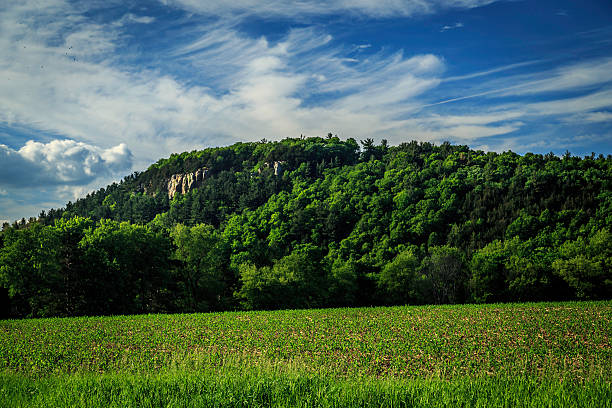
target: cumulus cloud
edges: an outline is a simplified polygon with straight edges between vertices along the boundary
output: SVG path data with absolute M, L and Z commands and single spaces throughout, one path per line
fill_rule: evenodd
M 47 143 L 29 141 L 17 151 L 5 145 L 0 145 L 0 185 L 24 188 L 39 186 L 58 185 L 81 185 L 88 184 L 97 178 L 129 170 L 132 165 L 132 154 L 124 143 L 107 149 L 103 149 L 90 145 L 72 140 L 54 140 Z

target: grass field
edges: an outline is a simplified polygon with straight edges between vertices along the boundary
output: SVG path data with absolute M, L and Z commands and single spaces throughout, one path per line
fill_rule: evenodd
M 4 406 L 144 406 L 148 407 L 245 406 L 392 406 L 612 406 L 612 302 L 404 307 L 176 315 L 158 315 L 0 321 L 0 403 Z

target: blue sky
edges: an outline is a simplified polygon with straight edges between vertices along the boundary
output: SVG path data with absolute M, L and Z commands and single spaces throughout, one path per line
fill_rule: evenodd
M 379 0 L 304 0 L 299 2 L 240 0 L 229 2 L 191 0 L 105 1 L 27 0 L 0 4 L 0 221 L 35 216 L 43 209 L 58 207 L 175 152 L 229 144 L 239 141 L 275 140 L 290 136 L 337 134 L 341 137 L 387 139 L 392 145 L 411 140 L 465 144 L 483 150 L 563 154 L 567 150 L 576 155 L 612 154 L 612 5 L 611 1 Z

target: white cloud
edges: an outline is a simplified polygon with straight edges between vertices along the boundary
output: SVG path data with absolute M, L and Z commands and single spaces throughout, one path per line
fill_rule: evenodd
M 144 68 L 136 62 L 140 55 L 123 47 L 128 26 L 154 23 L 154 18 L 127 13 L 108 23 L 93 22 L 82 13 L 90 3 L 75 4 L 58 0 L 46 2 L 13 2 L 0 10 L 0 122 L 72 140 L 29 144 L 17 150 L 2 146 L 0 177 L 43 183 L 36 173 L 47 176 L 47 182 L 71 184 L 57 192 L 63 199 L 99 187 L 118 171 L 130 171 L 130 150 L 137 170 L 170 153 L 245 140 L 274 139 L 302 134 L 325 135 L 329 130 L 342 136 L 385 138 L 394 144 L 409 139 L 436 141 L 448 139 L 481 143 L 480 139 L 503 135 L 503 142 L 485 141 L 492 148 L 511 144 L 512 137 L 537 117 L 578 115 L 588 122 L 610 121 L 612 58 L 600 58 L 526 75 L 498 75 L 548 61 L 530 61 L 444 78 L 446 63 L 443 56 L 427 53 L 412 56 L 401 50 L 378 49 L 367 44 L 344 44 L 318 25 L 291 29 L 281 38 L 252 37 L 238 29 L 246 16 L 294 18 L 346 12 L 358 15 L 380 17 L 425 14 L 452 8 L 470 8 L 492 3 L 487 0 L 410 0 L 308 1 L 300 2 L 240 0 L 233 2 L 170 1 L 171 5 L 210 15 L 180 28 L 181 36 L 173 46 L 147 55 L 178 65 L 193 77 L 176 75 L 174 70 Z M 478 98 L 487 99 L 488 109 L 477 106 Z M 488 81 L 467 81 L 474 78 L 492 76 Z M 531 98 L 544 96 L 546 101 L 534 103 Z M 432 90 L 440 102 L 432 104 Z M 556 94 L 571 90 L 572 97 Z M 0 143 L 16 144 L 0 138 Z M 447 29 L 462 27 L 457 23 Z
M 582 96 L 575 98 L 580 104 L 575 106 L 576 112 L 582 111 L 586 108 L 584 104 L 588 101 L 596 103 L 587 109 L 609 106 L 612 102 L 608 90 L 612 85 L 612 58 L 604 57 L 583 62 L 564 65 L 554 69 L 540 70 L 527 74 L 511 75 L 480 82 L 466 95 L 459 95 L 423 106 L 432 106 L 478 98 L 487 97 L 491 98 L 536 96 L 550 99 L 541 105 L 542 109 L 556 105 L 558 113 L 570 113 L 573 109 L 569 105 L 563 111 L 558 108 L 572 100 L 561 94 L 571 92 L 583 92 Z M 466 75 L 445 78 L 441 80 L 442 83 L 466 80 L 539 63 L 545 61 L 528 61 Z
M 147 16 L 138 16 L 131 13 L 129 13 L 124 16 L 122 20 L 124 21 L 133 22 L 141 24 L 150 24 L 156 21 L 155 17 Z
M 599 122 L 608 122 L 612 123 L 612 112 L 602 111 L 594 112 L 575 117 L 572 117 L 573 120 L 588 122 L 594 123 Z
M 402 121 L 397 138 L 402 137 L 399 141 L 412 139 L 417 140 L 427 140 L 435 142 L 452 141 L 464 143 L 469 142 L 474 142 L 482 138 L 509 134 L 518 130 L 524 125 L 521 121 L 513 120 L 523 115 L 519 112 L 513 111 L 496 111 L 479 115 L 438 115 L 420 116 Z
M 444 139 L 448 140 L 473 141 L 486 137 L 496 136 L 511 133 L 519 129 L 523 124 L 519 122 L 508 125 L 493 126 L 471 125 L 465 125 L 442 128 L 439 132 L 438 140 L 440 140 L 440 135 L 444 141 Z
M 488 86 L 495 86 L 501 90 L 497 96 L 528 95 L 559 92 L 576 91 L 583 91 L 591 89 L 601 89 L 602 86 L 612 84 L 612 58 L 607 57 L 593 59 L 583 62 L 564 65 L 557 68 L 528 74 L 510 76 L 497 81 L 497 83 L 491 82 Z
M 450 25 L 446 25 L 442 27 L 440 31 L 442 32 L 455 29 L 464 27 L 464 24 L 460 22 L 457 22 L 457 23 Z
M 306 134 L 325 134 L 333 128 L 346 135 L 365 137 L 399 127 L 398 116 L 411 109 L 416 97 L 439 83 L 438 75 L 444 71 L 444 61 L 434 54 L 404 56 L 402 52 L 389 53 L 381 51 L 348 63 L 351 50 L 333 43 L 332 36 L 321 30 L 310 28 L 292 29 L 278 43 L 272 44 L 265 38 L 249 38 L 235 29 L 232 22 L 225 24 L 216 23 L 202 35 L 172 52 L 170 57 L 206 74 L 210 81 L 187 85 L 163 73 L 119 65 L 115 60 L 122 36 L 120 26 L 104 27 L 91 24 L 57 27 L 55 33 L 23 34 L 17 42 L 17 33 L 7 30 L 0 40 L 0 48 L 7 49 L 0 65 L 0 119 L 106 148 L 125 142 L 130 144 L 138 169 L 170 153 L 241 140 L 259 140 Z M 85 49 L 90 41 L 96 53 L 80 52 L 77 62 L 65 54 Z M 49 45 L 48 38 L 71 29 L 64 41 Z M 321 99 L 330 94 L 335 96 L 315 105 L 309 104 L 310 98 Z M 26 49 L 9 46 L 16 42 L 26 45 Z M 19 20 L 13 11 L 9 19 Z
M 530 61 L 525 61 L 523 62 L 510 64 L 503 66 L 483 71 L 457 76 L 447 77 L 443 78 L 442 82 L 448 82 L 465 80 L 484 76 L 488 76 L 492 74 L 524 67 L 544 62 L 543 60 L 534 60 Z
M 578 113 L 585 113 L 599 110 L 603 108 L 612 108 L 612 89 L 604 89 L 604 90 L 577 97 L 572 97 L 542 102 L 527 104 L 525 107 L 527 113 L 540 115 L 564 115 Z
M 212 1 L 186 0 L 162 0 L 166 4 L 183 8 L 198 13 L 221 16 L 245 14 L 251 15 L 283 17 L 305 17 L 315 15 L 352 14 L 378 18 L 402 16 L 407 17 L 417 15 L 430 14 L 449 9 L 466 9 L 478 7 L 493 3 L 497 0 L 374 0 L 311 0 L 298 2 L 283 0 L 272 0 L 263 2 L 256 0 Z
M 54 140 L 48 143 L 29 141 L 20 150 L 15 150 L 5 145 L 0 145 L 0 185 L 23 188 L 46 185 L 59 185 L 63 184 L 82 185 L 90 183 L 97 178 L 131 169 L 132 154 L 124 143 L 109 149 L 101 149 L 84 143 L 71 140 Z
M 604 57 L 577 63 L 571 63 L 551 69 L 541 70 L 526 74 L 504 76 L 472 83 L 463 91 L 468 94 L 460 95 L 422 106 L 423 110 L 434 109 L 439 105 L 454 106 L 475 105 L 477 110 L 482 112 L 484 108 L 479 103 L 486 99 L 487 113 L 475 115 L 483 120 L 483 124 L 493 123 L 499 114 L 502 121 L 507 121 L 500 130 L 508 130 L 511 134 L 513 129 L 518 130 L 531 123 L 557 123 L 557 132 L 560 125 L 589 124 L 606 122 L 612 120 L 612 116 L 609 112 L 612 107 L 612 58 Z M 461 81 L 538 63 L 543 61 L 530 61 L 471 74 L 443 79 L 442 84 L 451 81 Z M 525 152 L 528 148 L 543 149 L 553 146 L 549 141 L 540 146 L 522 141 L 519 150 Z M 450 127 L 456 119 L 453 115 L 439 115 L 446 125 Z M 489 146 L 517 147 L 507 140 L 498 144 L 488 142 Z M 553 136 L 534 133 L 534 137 L 545 139 Z M 460 122 L 474 115 L 458 116 Z M 557 134 L 553 137 L 558 140 L 562 137 Z M 461 133 L 470 134 L 470 132 L 458 132 L 460 139 Z M 472 134 L 479 135 L 478 129 Z
M 544 133 L 536 133 L 519 137 L 503 138 L 494 141 L 489 150 L 502 151 L 502 150 L 525 151 L 529 151 L 538 150 L 548 152 L 555 150 L 562 152 L 568 150 L 573 154 L 590 154 L 592 150 L 584 151 L 584 145 L 591 146 L 612 140 L 612 134 L 589 134 L 579 133 L 575 135 L 567 136 L 554 136 Z
M 515 111 L 497 111 L 486 113 L 482 113 L 478 115 L 438 115 L 440 114 L 433 115 L 427 118 L 431 123 L 436 123 L 447 126 L 481 125 L 486 125 L 520 118 L 523 114 L 522 112 L 514 110 Z
M 191 41 L 179 44 L 165 56 L 202 75 L 204 80 L 187 83 L 162 72 L 121 65 L 116 59 L 121 47 L 124 24 L 153 22 L 129 13 L 109 25 L 91 24 L 69 4 L 56 0 L 52 6 L 38 10 L 31 6 L 12 6 L 3 11 L 0 48 L 7 51 L 0 58 L 0 120 L 54 133 L 105 149 L 129 142 L 138 169 L 172 152 L 243 140 L 269 139 L 302 134 L 324 134 L 333 129 L 342 134 L 355 137 L 383 136 L 394 142 L 414 137 L 425 141 L 443 137 L 476 138 L 512 132 L 521 127 L 525 116 L 564 114 L 583 106 L 582 112 L 607 107 L 609 95 L 590 95 L 574 101 L 553 100 L 537 104 L 511 105 L 480 114 L 435 116 L 423 111 L 423 100 L 426 93 L 448 82 L 456 82 L 535 64 L 531 61 L 444 79 L 445 60 L 434 54 L 406 55 L 401 51 L 370 50 L 359 53 L 370 44 L 346 46 L 337 43 L 329 33 L 312 27 L 290 29 L 284 38 L 272 44 L 265 37 L 251 38 L 236 29 L 243 15 L 275 14 L 290 17 L 299 13 L 324 14 L 343 9 L 376 16 L 428 13 L 448 8 L 468 8 L 487 4 L 491 1 L 413 1 L 303 2 L 296 4 L 279 1 L 264 4 L 248 0 L 233 2 L 170 2 L 175 5 L 214 15 L 236 15 L 198 26 Z M 474 94 L 460 95 L 435 103 L 443 104 L 481 97 L 495 97 L 598 86 L 612 76 L 612 59 L 585 62 L 534 75 L 513 76 L 486 82 Z M 43 28 L 36 23 L 41 20 L 51 22 Z
M 117 33 L 109 30 L 107 27 L 97 24 L 85 24 L 79 26 L 79 29 L 66 35 L 64 39 L 64 56 L 69 58 L 74 57 L 80 58 L 87 57 L 94 57 L 100 55 L 108 55 L 115 50 L 119 37 Z M 62 47 L 56 47 L 52 51 L 56 53 L 61 52 Z

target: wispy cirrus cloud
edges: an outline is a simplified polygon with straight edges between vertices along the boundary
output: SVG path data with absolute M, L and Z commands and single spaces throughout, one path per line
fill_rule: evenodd
M 493 78 L 486 81 L 482 81 L 471 87 L 468 95 L 460 95 L 444 100 L 433 102 L 432 105 L 442 104 L 479 97 L 511 97 L 572 92 L 583 92 L 587 93 L 612 87 L 612 58 L 602 57 L 579 63 L 571 63 L 555 68 L 534 70 L 528 74 L 513 74 Z M 514 64 L 485 71 L 442 79 L 442 82 L 459 81 L 485 76 L 504 71 L 542 63 L 542 59 Z
M 560 92 L 580 90 L 599 89 L 604 86 L 608 86 L 612 85 L 612 58 L 608 57 L 602 57 L 579 63 L 572 63 L 553 69 L 535 73 L 505 78 L 506 84 L 516 80 L 517 85 L 502 92 L 503 95 L 521 95 L 538 94 L 552 92 Z
M 132 13 L 129 13 L 124 15 L 122 19 L 118 21 L 118 24 L 123 24 L 131 22 L 142 24 L 150 24 L 156 21 L 155 17 L 143 15 L 142 16 L 136 15 Z
M 122 38 L 122 33 L 115 23 L 103 27 L 93 24 L 83 24 L 76 29 L 58 25 L 55 34 L 34 32 L 19 37 L 20 47 L 8 47 L 9 43 L 16 41 L 19 33 L 8 30 L 0 41 L 10 51 L 1 69 L 0 119 L 50 131 L 89 143 L 117 144 L 135 139 L 138 143 L 130 147 L 137 161 L 144 164 L 173 151 L 207 145 L 216 139 L 224 143 L 244 139 L 255 140 L 272 135 L 324 134 L 331 129 L 370 134 L 395 126 L 393 115 L 404 111 L 413 103 L 412 99 L 438 84 L 437 75 L 444 71 L 443 59 L 431 54 L 405 57 L 402 52 L 376 52 L 363 59 L 349 58 L 350 48 L 332 43 L 333 37 L 324 31 L 310 28 L 290 30 L 282 40 L 272 44 L 264 38 L 252 38 L 242 34 L 230 24 L 217 23 L 203 35 L 170 50 L 173 57 L 191 65 L 194 70 L 206 69 L 207 85 L 187 84 L 174 77 L 155 71 L 122 66 L 116 62 L 115 51 Z M 49 39 L 59 32 L 68 32 L 61 41 L 49 45 Z M 367 127 L 361 118 L 367 118 Z
M 545 141 L 548 133 L 533 124 L 542 122 L 567 124 L 570 116 L 586 124 L 607 124 L 612 106 L 612 59 L 604 57 L 585 58 L 577 63 L 568 58 L 553 63 L 547 58 L 514 61 L 498 66 L 487 65 L 458 74 L 451 71 L 454 63 L 435 49 L 411 53 L 408 43 L 399 47 L 381 47 L 366 37 L 348 41 L 325 24 L 308 24 L 321 16 L 348 15 L 357 20 L 420 16 L 456 9 L 464 10 L 494 3 L 488 0 L 331 1 L 211 2 L 168 0 L 161 14 L 149 15 L 150 8 L 132 5 L 117 13 L 120 2 L 113 3 L 112 11 L 95 18 L 90 17 L 109 6 L 104 2 L 75 2 L 51 0 L 43 4 L 32 0 L 0 6 L 0 121 L 3 126 L 32 130 L 32 136 L 3 141 L 1 164 L 38 175 L 43 167 L 30 165 L 23 150 L 26 142 L 40 134 L 52 135 L 31 145 L 32 150 L 56 149 L 66 139 L 78 145 L 66 147 L 55 159 L 45 156 L 38 160 L 55 183 L 55 193 L 64 198 L 103 185 L 115 172 L 141 168 L 170 153 L 247 140 L 274 139 L 302 134 L 319 135 L 332 131 L 343 136 L 384 138 L 395 144 L 410 139 L 433 141 L 448 140 L 496 149 L 521 146 L 523 151 L 534 144 L 524 138 L 527 131 Z M 244 29 L 245 21 L 291 21 L 274 35 L 254 34 Z M 20 193 L 12 186 L 4 188 L 14 204 L 0 204 L 0 208 L 15 204 Z M 608 34 L 609 30 L 585 33 L 595 42 Z M 120 147 L 124 153 L 115 165 L 108 155 Z M 148 48 L 136 40 L 142 34 L 153 36 Z M 442 27 L 442 32 L 462 27 L 462 22 Z M 71 164 L 60 169 L 60 161 Z M 167 33 L 173 41 L 163 41 Z
M 594 123 L 603 122 L 612 123 L 612 112 L 606 111 L 594 111 L 588 113 L 575 115 L 567 117 L 565 120 L 569 122 L 579 122 L 577 123 L 583 122 Z
M 610 117 L 606 110 L 612 109 L 612 58 L 602 57 L 579 63 L 571 63 L 551 69 L 535 70 L 529 74 L 507 75 L 479 82 L 466 90 L 467 95 L 458 95 L 452 98 L 436 101 L 423 107 L 426 111 L 441 105 L 461 105 L 467 101 L 472 105 L 486 103 L 488 114 L 481 116 L 485 118 L 491 118 L 493 123 L 504 112 L 511 112 L 512 119 L 520 120 L 518 129 L 531 122 L 551 121 L 559 123 L 573 123 L 592 123 L 609 121 Z M 466 75 L 457 79 L 469 78 L 473 75 Z M 446 120 L 451 120 L 452 115 L 445 115 Z M 516 64 L 517 68 L 522 64 Z
M 465 25 L 461 22 L 458 22 L 451 25 L 446 25 L 441 28 L 440 31 L 443 32 L 450 30 L 452 30 L 465 27 L 463 26 Z
M 162 0 L 165 4 L 177 7 L 185 8 L 191 11 L 209 15 L 225 16 L 229 14 L 257 15 L 267 17 L 271 16 L 289 18 L 347 13 L 378 18 L 399 16 L 408 17 L 416 15 L 430 14 L 450 9 L 466 9 L 484 6 L 500 0 L 431 0 L 427 1 L 417 0 L 362 0 L 356 1 L 334 0 L 329 1 L 315 0 L 296 2 L 284 0 L 274 0 L 263 2 L 255 0 L 238 0 L 230 2 L 220 1 L 174 0 Z
M 391 139 L 402 140 L 408 125 L 421 130 L 420 139 L 452 138 L 466 140 L 471 131 L 472 139 L 514 132 L 522 126 L 515 116 L 512 123 L 490 126 L 499 122 L 495 108 L 488 123 L 456 125 L 458 114 L 450 115 L 446 123 L 421 112 L 426 93 L 446 82 L 458 82 L 520 68 L 538 63 L 529 61 L 464 75 L 444 78 L 445 60 L 434 54 L 407 56 L 402 52 L 371 51 L 365 56 L 351 54 L 352 48 L 336 43 L 330 33 L 312 27 L 292 29 L 281 39 L 271 44 L 265 37 L 249 37 L 236 28 L 236 20 L 216 21 L 202 29 L 202 33 L 168 51 L 173 58 L 205 72 L 206 84 L 185 84 L 177 78 L 155 71 L 122 66 L 115 63 L 115 51 L 122 41 L 121 24 L 106 25 L 83 23 L 75 30 L 70 22 L 80 20 L 77 14 L 64 26 L 58 25 L 54 31 L 32 32 L 19 41 L 27 48 L 12 47 L 14 62 L 4 65 L 4 104 L 0 96 L 4 118 L 90 142 L 102 140 L 115 144 L 134 139 L 139 141 L 133 152 L 138 159 L 151 162 L 169 150 L 188 149 L 201 142 L 200 135 L 207 135 L 209 140 L 228 141 L 304 133 L 321 134 L 330 129 L 340 129 L 347 134 L 358 136 L 384 134 Z M 479 93 L 459 96 L 433 104 L 456 102 L 474 98 L 526 95 L 598 86 L 610 80 L 611 60 L 581 63 L 528 75 L 510 75 L 482 83 Z M 524 115 L 560 112 L 566 102 L 551 100 L 531 107 Z M 438 2 L 439 7 L 473 7 L 483 2 Z M 124 24 L 146 22 L 127 13 L 118 20 Z M 229 11 L 247 11 L 251 3 L 244 2 L 228 6 Z M 60 32 L 66 33 L 61 41 L 51 46 L 48 39 Z M 400 7 L 417 11 L 417 4 L 408 2 Z M 17 33 L 8 31 L 5 44 L 15 39 Z M 607 95 L 600 97 L 597 107 L 605 107 Z M 308 3 L 315 14 L 322 3 Z M 206 5 L 198 11 L 213 13 Z M 400 6 L 380 4 L 390 10 Z M 370 10 L 374 3 L 359 9 Z M 411 115 L 415 116 L 411 122 L 404 120 Z M 582 105 L 595 96 L 581 100 Z M 58 5 L 56 12 L 64 12 Z
M 86 21 L 81 14 L 68 12 L 65 21 L 58 17 L 71 9 L 69 4 L 57 1 L 46 12 L 59 18 L 42 18 L 56 23 L 41 30 L 6 29 L 2 46 L 10 51 L 2 67 L 3 75 L 0 119 L 54 132 L 91 143 L 105 140 L 107 145 L 138 140 L 133 150 L 137 162 L 144 164 L 172 151 L 205 145 L 214 141 L 257 140 L 262 137 L 325 133 L 332 128 L 353 136 L 380 135 L 399 142 L 416 128 L 423 131 L 418 138 L 439 140 L 444 137 L 466 140 L 472 131 L 472 139 L 514 132 L 522 127 L 525 117 L 576 112 L 579 105 L 583 112 L 607 107 L 608 94 L 583 95 L 571 110 L 564 99 L 527 104 L 510 118 L 499 119 L 507 108 L 506 102 L 489 108 L 478 123 L 469 123 L 473 115 L 429 113 L 422 108 L 484 98 L 497 98 L 596 88 L 609 83 L 612 64 L 609 59 L 589 61 L 525 75 L 498 75 L 536 64 L 541 61 L 528 61 L 459 76 L 444 77 L 445 59 L 435 54 L 407 55 L 402 51 L 368 50 L 367 54 L 355 54 L 355 47 L 336 42 L 331 34 L 320 28 L 294 28 L 272 43 L 265 37 L 248 36 L 237 28 L 243 14 L 274 14 L 289 17 L 299 12 L 319 14 L 347 8 L 374 15 L 426 13 L 453 7 L 468 8 L 491 3 L 483 1 L 393 2 L 333 3 L 323 12 L 324 2 L 303 2 L 294 9 L 282 1 L 255 9 L 255 3 L 248 1 L 218 4 L 182 1 L 168 3 L 210 15 L 233 14 L 237 16 L 196 26 L 193 35 L 163 51 L 174 60 L 200 72 L 204 80 L 190 83 L 160 71 L 121 65 L 115 58 L 123 40 L 123 25 L 150 23 L 155 19 L 128 13 L 106 25 Z M 426 94 L 433 89 L 443 92 L 443 84 L 492 75 L 496 77 L 472 89 L 477 93 L 460 94 L 441 101 L 431 101 Z M 13 21 L 30 14 L 17 7 L 9 10 Z M 463 124 L 456 123 L 462 115 L 466 118 Z

